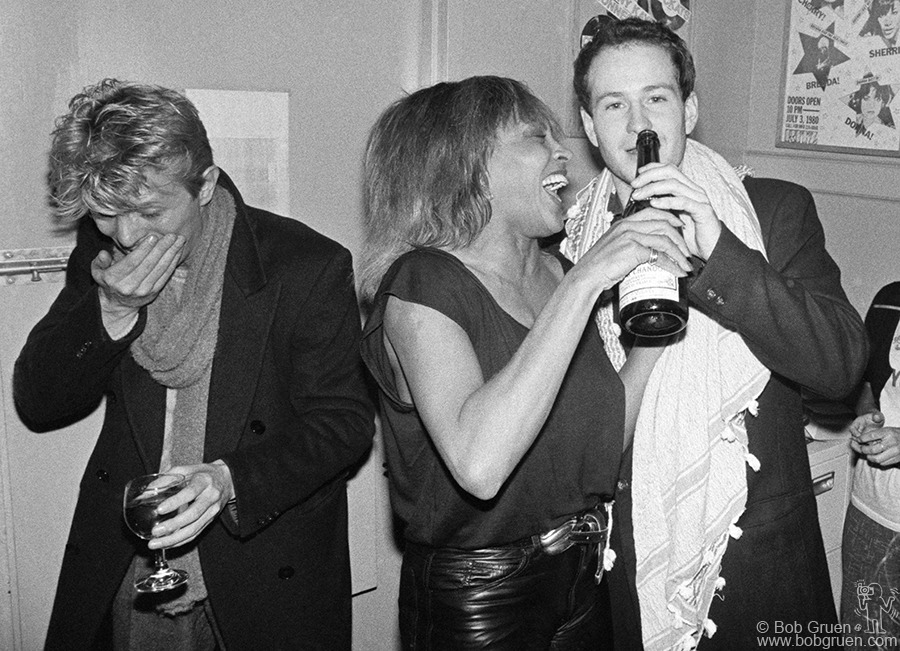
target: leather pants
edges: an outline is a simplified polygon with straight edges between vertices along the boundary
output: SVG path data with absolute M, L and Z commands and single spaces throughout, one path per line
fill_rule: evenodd
M 599 650 L 610 637 L 608 599 L 600 599 L 606 584 L 597 585 L 594 577 L 598 559 L 597 544 L 576 545 L 559 554 L 549 555 L 538 543 L 526 542 L 520 545 L 478 550 L 437 549 L 408 543 L 402 562 L 399 602 L 400 608 L 400 629 L 403 647 L 407 651 L 432 651 L 466 649 L 566 651 L 581 649 Z

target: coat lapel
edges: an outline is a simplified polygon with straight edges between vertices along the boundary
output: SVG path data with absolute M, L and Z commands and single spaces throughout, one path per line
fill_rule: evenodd
M 280 293 L 280 282 L 268 282 L 261 261 L 253 223 L 237 190 L 225 174 L 221 173 L 219 182 L 234 196 L 237 213 L 226 266 L 218 335 L 210 383 L 204 456 L 205 461 L 211 461 L 236 448 L 244 427 L 255 393 Z
M 236 447 L 251 407 L 265 354 L 266 347 L 280 292 L 280 284 L 272 283 L 251 296 L 244 296 L 230 274 L 226 274 L 217 344 L 210 384 L 204 458 L 208 462 L 219 458 Z
M 236 447 L 249 411 L 265 355 L 265 349 L 280 293 L 280 282 L 267 282 L 261 262 L 251 219 L 237 189 L 225 173 L 221 172 L 218 184 L 233 195 L 237 212 L 226 264 L 217 344 L 211 374 L 204 453 L 204 461 L 213 461 Z M 165 387 L 159 384 L 128 355 L 122 367 L 123 401 L 139 452 L 148 473 L 157 472 L 162 451 L 165 422 Z
M 147 371 L 140 367 L 128 352 L 123 362 L 121 371 L 123 390 L 122 400 L 141 460 L 148 474 L 159 472 L 159 465 L 162 452 L 163 436 L 165 421 L 165 387 L 155 382 Z

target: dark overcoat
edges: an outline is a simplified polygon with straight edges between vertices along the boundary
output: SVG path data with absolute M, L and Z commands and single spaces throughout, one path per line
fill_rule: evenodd
M 234 196 L 237 212 L 226 264 L 217 344 L 210 383 L 204 461 L 224 460 L 230 468 L 237 498 L 237 522 L 221 515 L 203 532 L 198 548 L 209 599 L 228 649 L 350 649 L 350 591 L 345 473 L 368 451 L 373 433 L 373 415 L 358 354 L 360 326 L 349 251 L 301 223 L 247 206 L 223 171 L 218 186 Z M 14 396 L 22 419 L 35 429 L 53 429 L 93 409 L 105 397 L 105 416 L 102 429 L 83 476 L 53 608 L 46 645 L 48 649 L 104 648 L 110 605 L 135 552 L 147 547 L 123 526 L 122 496 L 125 483 L 135 476 L 158 471 L 163 441 L 166 390 L 133 360 L 128 348 L 146 324 L 145 308 L 132 332 L 122 340 L 110 341 L 101 322 L 97 288 L 90 274 L 90 260 L 111 244 L 85 216 L 68 267 L 65 286 L 47 314 L 33 329 L 14 369 Z

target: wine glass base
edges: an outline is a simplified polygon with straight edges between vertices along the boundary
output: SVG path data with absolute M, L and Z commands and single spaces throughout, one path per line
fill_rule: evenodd
M 161 570 L 139 580 L 134 582 L 134 587 L 137 592 L 144 593 L 154 593 L 161 592 L 175 588 L 185 584 L 188 578 L 188 573 L 183 570 L 170 569 Z

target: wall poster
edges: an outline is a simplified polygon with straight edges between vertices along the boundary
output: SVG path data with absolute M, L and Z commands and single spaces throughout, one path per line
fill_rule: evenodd
M 638 17 L 648 20 L 654 20 L 662 23 L 671 29 L 677 30 L 690 21 L 691 14 L 690 7 L 690 0 L 596 0 L 598 4 L 610 14 L 619 19 L 630 17 Z
M 216 164 L 224 169 L 240 189 L 241 195 L 246 203 L 281 215 L 290 215 L 289 152 L 289 96 L 288 92 L 198 89 L 186 89 L 185 94 L 196 106 L 206 129 Z
M 786 36 L 786 56 L 778 147 L 900 157 L 900 104 L 894 101 L 900 87 L 900 0 L 789 0 L 789 17 Z

